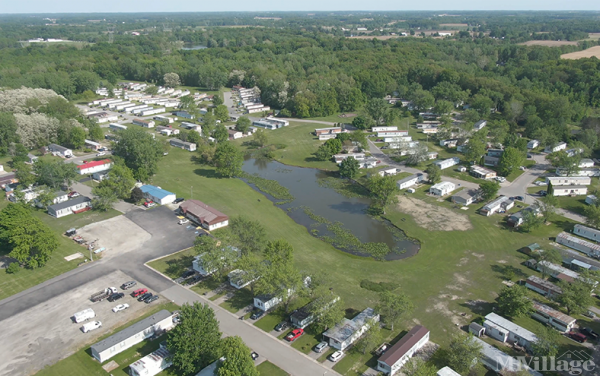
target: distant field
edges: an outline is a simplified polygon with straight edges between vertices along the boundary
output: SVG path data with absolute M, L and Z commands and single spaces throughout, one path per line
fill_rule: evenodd
M 364 36 L 353 36 L 348 38 L 351 39 L 366 39 L 371 40 L 369 39 L 388 40 L 393 38 L 397 38 L 400 36 L 373 36 L 368 35 Z
M 589 40 L 596 40 L 600 39 L 600 33 L 589 33 L 588 41 Z
M 464 23 L 444 23 L 446 24 L 441 24 L 438 26 L 445 27 L 468 27 L 468 24 Z
M 562 60 L 563 59 L 569 59 L 574 60 L 584 58 L 588 58 L 593 57 L 600 58 L 600 46 L 595 46 L 582 51 L 580 51 L 574 52 L 561 55 Z
M 557 47 L 567 45 L 576 45 L 579 43 L 576 41 L 559 41 L 539 40 L 532 40 L 519 44 L 524 45 L 531 46 L 535 45 L 551 47 Z

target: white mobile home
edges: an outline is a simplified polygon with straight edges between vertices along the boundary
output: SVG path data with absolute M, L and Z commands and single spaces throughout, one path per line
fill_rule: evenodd
M 479 210 L 481 215 L 489 216 L 499 211 L 504 211 L 508 210 L 514 206 L 514 200 L 512 200 L 507 196 L 500 196 L 487 204 Z
M 598 242 L 600 241 L 600 230 L 595 229 L 578 224 L 575 224 L 574 228 L 573 233 L 579 236 Z
M 509 374 L 516 374 L 520 371 L 525 370 L 532 376 L 542 376 L 542 374 L 530 368 L 519 360 L 516 359 L 510 356 L 493 346 L 476 337 L 472 337 L 472 341 L 478 344 L 482 347 L 481 354 L 481 363 L 487 368 L 498 374 L 504 375 Z
M 127 126 L 126 125 L 122 125 L 117 123 L 110 123 L 109 126 L 110 129 L 117 130 L 126 130 L 127 128 Z
M 153 115 L 166 112 L 166 108 L 162 107 L 163 108 L 152 108 L 147 110 L 143 110 L 139 112 L 140 116 L 146 116 Z
M 460 159 L 457 157 L 453 157 L 448 159 L 434 162 L 434 164 L 438 166 L 442 170 L 459 164 L 460 163 Z
M 398 180 L 397 183 L 398 189 L 405 189 L 410 187 L 418 183 L 422 180 L 422 175 L 420 176 L 416 174 L 415 174 L 408 177 Z
M 554 145 L 546 146 L 545 150 L 543 150 L 547 153 L 550 153 L 557 152 L 561 150 L 566 150 L 567 146 L 567 143 L 563 142 L 561 142 L 559 143 Z
M 450 193 L 455 190 L 456 187 L 454 183 L 446 181 L 442 182 L 441 182 L 434 185 L 430 188 L 429 193 L 438 196 L 444 196 Z
M 569 177 L 546 177 L 546 184 L 552 184 L 553 187 L 560 186 L 566 186 L 570 185 L 575 186 L 582 186 L 591 184 L 591 177 Z
M 373 308 L 367 308 L 351 320 L 345 319 L 334 327 L 327 330 L 323 335 L 323 339 L 333 348 L 343 351 L 351 345 L 362 336 L 363 333 L 368 330 L 372 322 L 377 323 L 379 322 L 380 317 Z
M 282 300 L 280 297 L 269 295 L 259 295 L 255 297 L 254 298 L 254 307 L 255 307 L 265 312 L 270 310 L 282 302 Z
M 176 200 L 176 195 L 173 193 L 152 185 L 142 185 L 140 188 L 143 193 L 144 198 L 151 200 L 159 205 L 163 205 L 171 203 Z
M 503 343 L 514 343 L 531 350 L 531 345 L 539 340 L 536 335 L 528 330 L 517 325 L 503 317 L 494 313 L 490 313 L 486 317 L 483 325 L 486 329 L 485 334 Z
M 84 196 L 80 196 L 70 200 L 62 202 L 47 207 L 48 214 L 56 218 L 60 218 L 72 214 L 77 214 L 90 209 L 91 207 L 91 198 Z
M 176 138 L 174 139 L 170 139 L 169 142 L 171 146 L 183 149 L 189 151 L 195 151 L 196 149 L 196 144 L 194 143 L 186 142 Z
M 393 131 L 397 131 L 399 127 L 395 126 L 380 126 L 378 127 L 372 127 L 371 131 L 375 133 L 378 132 Z
M 49 152 L 56 156 L 64 157 L 65 158 L 69 158 L 73 156 L 73 154 L 72 150 L 62 146 L 55 144 L 49 144 L 47 148 Z
M 534 301 L 533 306 L 534 311 L 531 315 L 533 318 L 545 324 L 549 324 L 558 330 L 562 332 L 567 332 L 571 330 L 574 326 L 577 320 L 570 316 L 541 303 Z
M 154 376 L 160 373 L 172 365 L 172 356 L 164 345 L 162 343 L 159 349 L 129 365 L 129 376 Z
M 565 232 L 562 232 L 556 236 L 556 242 L 584 253 L 589 256 L 597 258 L 600 257 L 600 245 L 572 236 Z
M 534 139 L 535 140 L 530 140 L 527 144 L 527 148 L 530 149 L 534 149 L 538 147 L 539 145 L 539 141 Z
M 377 133 L 377 138 L 390 137 L 397 137 L 408 136 L 408 131 L 404 130 L 389 130 L 387 131 L 381 131 Z
M 147 128 L 152 128 L 155 126 L 155 122 L 151 120 L 148 120 L 136 118 L 137 119 L 133 119 L 132 123 Z
M 485 120 L 480 120 L 474 124 L 474 131 L 478 131 L 482 129 L 487 125 L 487 121 Z
M 566 185 L 564 186 L 559 186 L 553 187 L 553 192 L 551 193 L 555 196 L 570 196 L 587 195 L 588 191 L 588 187 L 581 185 Z
M 394 345 L 389 349 L 378 359 L 377 370 L 391 376 L 395 375 L 412 357 L 416 352 L 428 343 L 429 339 L 430 331 L 426 328 L 420 325 L 416 325 Z

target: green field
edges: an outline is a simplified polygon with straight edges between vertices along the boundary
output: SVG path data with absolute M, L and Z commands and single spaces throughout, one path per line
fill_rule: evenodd
M 288 376 L 288 373 L 287 373 L 280 368 L 273 364 L 268 361 L 264 361 L 264 362 L 257 366 L 257 370 L 258 370 L 261 376 Z
M 89 253 L 85 247 L 79 245 L 72 240 L 64 236 L 65 231 L 73 227 L 79 228 L 89 224 L 111 218 L 121 214 L 115 210 L 110 210 L 106 212 L 89 211 L 80 214 L 72 215 L 60 218 L 53 218 L 46 213 L 40 210 L 34 210 L 33 215 L 49 226 L 58 237 L 59 243 L 59 247 L 53 254 L 50 260 L 44 267 L 36 269 L 26 269 L 22 268 L 17 274 L 9 274 L 2 270 L 0 272 L 0 300 L 27 289 L 75 268 L 85 259 L 81 258 L 70 261 L 66 261 L 64 257 L 81 251 L 87 259 L 89 257 Z M 0 210 L 9 202 L 3 199 L 0 203 Z

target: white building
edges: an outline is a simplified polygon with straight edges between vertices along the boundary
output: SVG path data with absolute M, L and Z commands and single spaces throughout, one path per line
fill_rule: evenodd
M 453 157 L 448 159 L 439 161 L 435 161 L 434 164 L 438 166 L 442 170 L 459 164 L 460 163 L 460 159 L 457 157 Z
M 493 346 L 474 336 L 471 341 L 473 341 L 481 346 L 481 363 L 487 368 L 498 374 L 515 374 L 525 369 L 531 376 L 542 376 L 542 374 L 533 370 L 519 360 L 516 359 L 510 356 Z
M 422 174 L 420 175 L 415 174 L 408 177 L 398 180 L 397 183 L 398 189 L 405 189 L 410 187 L 422 181 Z
M 323 335 L 323 339 L 333 348 L 343 351 L 351 345 L 362 336 L 364 332 L 368 330 L 373 322 L 378 323 L 380 318 L 373 308 L 367 308 L 351 320 L 345 319 L 334 327 L 327 330 Z
M 551 193 L 555 196 L 568 196 L 587 195 L 588 187 L 583 185 L 567 185 L 563 186 L 559 186 L 553 187 L 553 192 Z
M 377 132 L 392 131 L 397 131 L 399 127 L 395 126 L 380 126 L 378 127 L 372 127 L 371 131 L 375 133 Z
M 446 195 L 450 193 L 455 190 L 456 187 L 454 183 L 446 181 L 442 182 L 441 182 L 434 185 L 430 188 L 429 193 L 441 197 Z
M 539 141 L 534 139 L 535 140 L 530 140 L 527 144 L 527 148 L 530 149 L 534 149 L 538 147 L 539 145 Z
M 600 245 L 575 237 L 565 232 L 562 232 L 556 236 L 556 242 L 584 253 L 589 256 L 597 258 L 600 257 Z
M 575 186 L 585 186 L 591 184 L 591 177 L 569 177 L 546 177 L 546 184 L 552 184 L 553 187 L 570 185 Z
M 129 366 L 129 376 L 153 376 L 160 373 L 172 365 L 172 356 L 163 344 L 161 344 L 160 348 L 152 353 L 135 362 Z
M 408 136 L 408 131 L 404 130 L 395 130 L 393 131 L 381 131 L 377 133 L 377 138 L 390 137 L 399 137 Z
M 176 195 L 173 193 L 165 190 L 159 187 L 154 186 L 150 185 L 142 185 L 140 188 L 143 193 L 144 198 L 151 200 L 159 205 L 163 205 L 171 203 L 176 200 Z
M 545 324 L 549 324 L 558 330 L 562 332 L 567 332 L 571 330 L 574 326 L 577 320 L 570 316 L 541 303 L 534 301 L 533 304 L 533 308 L 534 310 L 531 315 L 533 318 Z
M 77 214 L 91 209 L 91 198 L 84 196 L 80 196 L 73 199 L 49 206 L 47 207 L 48 214 L 56 218 L 60 218 L 72 214 Z
M 436 375 L 437 376 L 460 376 L 460 374 L 455 371 L 451 368 L 447 366 L 438 371 Z
M 213 208 L 200 201 L 191 199 L 192 200 L 187 200 L 180 204 L 179 208 L 181 213 L 189 219 L 199 224 L 210 231 L 212 231 L 222 227 L 228 226 L 228 216 Z
M 90 349 L 93 357 L 101 363 L 126 350 L 159 332 L 170 329 L 174 326 L 172 314 L 166 310 L 162 310 L 154 314 L 92 345 Z
M 530 350 L 532 344 L 538 340 L 537 336 L 531 332 L 495 313 L 491 313 L 486 316 L 483 325 L 486 329 L 485 334 L 503 343 L 515 343 Z
M 506 211 L 514 206 L 514 200 L 512 200 L 507 196 L 500 196 L 487 204 L 480 209 L 480 214 L 487 216 L 489 216 L 499 211 Z
M 428 343 L 429 339 L 430 331 L 426 328 L 420 325 L 416 325 L 394 345 L 389 349 L 378 359 L 377 370 L 391 376 L 397 373 L 410 358 L 420 349 Z
M 456 147 L 458 143 L 458 139 L 449 139 L 445 140 L 441 140 L 439 143 L 440 146 L 444 146 L 450 148 L 454 148 Z
M 360 162 L 361 161 L 365 160 L 366 155 L 364 154 L 366 153 L 348 153 L 346 154 L 337 154 L 333 155 L 336 164 L 340 165 L 342 161 L 350 157 L 352 157 L 358 161 Z
M 241 289 L 247 286 L 251 283 L 257 279 L 252 279 L 247 276 L 249 274 L 245 271 L 240 269 L 236 269 L 228 273 L 228 279 L 231 286 L 237 289 Z
M 92 150 L 97 150 L 101 148 L 102 146 L 100 143 L 96 142 L 86 139 L 85 142 L 85 147 L 86 147 Z
M 126 130 L 127 128 L 127 126 L 116 123 L 110 123 L 109 126 L 110 129 L 117 130 Z
M 579 168 L 590 168 L 594 167 L 594 162 L 593 160 L 588 158 L 583 158 L 585 159 L 581 159 L 578 165 Z
M 480 120 L 474 124 L 474 130 L 477 131 L 481 130 L 482 129 L 487 125 L 487 121 L 485 120 Z
M 47 148 L 49 152 L 56 156 L 64 157 L 65 158 L 69 158 L 73 156 L 73 154 L 72 150 L 62 146 L 55 144 L 49 144 Z
M 80 175 L 87 175 L 92 174 L 97 172 L 109 170 L 112 166 L 112 161 L 109 159 L 103 159 L 105 160 L 94 161 L 88 162 L 77 166 Z
M 382 170 L 378 172 L 378 175 L 383 177 L 386 176 L 393 176 L 401 172 L 402 171 L 398 168 L 392 168 L 390 169 Z
M 282 300 L 280 297 L 269 295 L 259 295 L 255 297 L 254 298 L 254 307 L 260 309 L 265 312 L 270 310 L 282 302 Z
M 147 128 L 152 128 L 155 126 L 155 122 L 152 120 L 148 120 L 136 118 L 137 119 L 133 119 L 132 123 Z
M 563 142 L 560 142 L 560 143 L 550 146 L 546 146 L 545 150 L 543 150 L 547 153 L 550 153 L 557 152 L 561 150 L 566 150 L 567 146 L 567 143 Z
M 197 147 L 195 143 L 186 142 L 179 139 L 170 139 L 169 142 L 171 146 L 183 149 L 189 151 L 195 151 Z

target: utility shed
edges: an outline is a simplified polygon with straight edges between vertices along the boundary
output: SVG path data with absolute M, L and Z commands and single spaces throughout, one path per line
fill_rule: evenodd
M 360 338 L 365 331 L 369 329 L 371 323 L 374 319 L 375 324 L 379 322 L 379 314 L 376 314 L 373 308 L 367 308 L 351 320 L 345 319 L 334 327 L 323 333 L 324 340 L 326 340 L 332 348 L 343 351 Z

